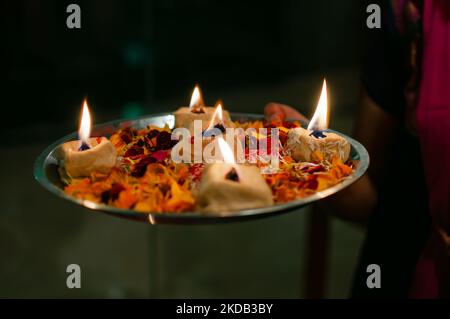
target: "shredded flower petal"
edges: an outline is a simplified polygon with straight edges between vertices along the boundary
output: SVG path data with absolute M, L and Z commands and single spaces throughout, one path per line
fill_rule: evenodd
M 123 209 L 133 209 L 139 212 L 181 212 L 192 211 L 195 207 L 195 194 L 199 184 L 203 170 L 205 164 L 177 164 L 172 162 L 169 155 L 171 148 L 178 142 L 171 140 L 171 131 L 168 126 L 161 128 L 150 126 L 140 130 L 129 128 L 122 129 L 113 134 L 110 138 L 111 143 L 116 147 L 119 158 L 117 166 L 108 174 L 93 173 L 89 178 L 73 178 L 63 177 L 66 184 L 65 193 L 76 198 L 102 203 Z M 309 196 L 317 192 L 334 186 L 353 173 L 356 162 L 343 163 L 339 158 L 333 158 L 331 163 L 324 162 L 324 155 L 317 151 L 312 155 L 313 163 L 298 163 L 291 157 L 283 152 L 289 129 L 300 126 L 298 122 L 266 123 L 259 121 L 242 123 L 236 122 L 236 126 L 244 129 L 253 128 L 268 128 L 268 136 L 257 135 L 251 137 L 246 145 L 245 154 L 249 157 L 249 143 L 260 143 L 264 140 L 267 144 L 267 151 L 255 154 L 257 164 L 262 170 L 272 173 L 263 175 L 273 194 L 274 201 L 278 204 Z M 270 128 L 278 128 L 280 140 L 279 155 L 280 165 L 279 169 L 275 170 L 267 164 L 266 157 L 271 151 Z

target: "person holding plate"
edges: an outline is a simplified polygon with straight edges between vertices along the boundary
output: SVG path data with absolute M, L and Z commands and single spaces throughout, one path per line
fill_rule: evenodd
M 445 0 L 398 0 L 387 1 L 382 9 L 384 18 L 382 28 L 369 30 L 367 51 L 362 74 L 362 91 L 360 112 L 356 122 L 355 137 L 365 145 L 371 156 L 371 164 L 368 174 L 352 186 L 326 201 L 336 215 L 345 219 L 367 224 L 367 233 L 354 279 L 352 297 L 391 297 L 433 298 L 450 296 L 450 91 L 448 85 L 450 81 L 450 2 Z M 265 109 L 267 120 L 301 119 L 305 118 L 290 106 L 270 102 Z M 366 284 L 367 274 L 366 269 L 369 264 L 378 264 L 381 269 L 382 284 L 380 289 L 369 289 Z

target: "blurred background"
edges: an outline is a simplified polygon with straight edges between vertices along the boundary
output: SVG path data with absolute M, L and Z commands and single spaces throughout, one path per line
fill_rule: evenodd
M 331 112 L 330 127 L 350 134 L 359 94 L 359 72 L 364 44 L 365 7 L 362 1 L 306 1 L 290 0 L 268 1 L 144 0 L 124 1 L 114 0 L 76 1 L 81 8 L 81 29 L 68 29 L 66 8 L 72 1 L 17 0 L 1 2 L 0 18 L 2 37 L 0 66 L 2 71 L 2 124 L 0 129 L 3 139 L 0 164 L 0 297 L 179 297 L 183 298 L 218 297 L 290 298 L 309 297 L 347 297 L 364 232 L 311 207 L 285 215 L 257 221 L 211 226 L 151 226 L 117 219 L 81 208 L 51 195 L 33 181 L 32 170 L 34 159 L 51 142 L 77 129 L 82 100 L 87 96 L 95 123 L 173 110 L 188 103 L 194 84 L 199 83 L 209 105 L 221 98 L 229 111 L 261 113 L 266 102 L 275 101 L 294 106 L 309 117 L 316 105 L 324 76 L 328 81 Z M 66 287 L 66 266 L 73 263 L 80 264 L 82 271 L 82 288 L 70 290 Z

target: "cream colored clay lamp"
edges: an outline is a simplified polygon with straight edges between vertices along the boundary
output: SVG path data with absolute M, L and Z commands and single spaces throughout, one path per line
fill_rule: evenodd
M 318 160 L 314 157 L 317 150 L 324 156 L 323 160 L 330 162 L 336 155 L 344 162 L 348 160 L 350 152 L 350 144 L 344 138 L 337 134 L 327 131 L 328 125 L 328 105 L 326 81 L 324 79 L 322 90 L 319 101 L 314 114 L 307 128 L 295 128 L 290 130 L 288 134 L 288 139 L 286 145 L 288 151 L 296 161 L 307 162 L 313 162 Z
M 223 161 L 207 164 L 203 172 L 197 198 L 197 209 L 206 213 L 212 213 L 225 215 L 234 211 L 250 209 L 273 205 L 272 191 L 265 181 L 258 167 L 249 165 L 236 164 L 232 150 L 222 137 L 216 138 Z
M 104 174 L 108 174 L 116 164 L 117 155 L 115 147 L 112 144 L 106 137 L 90 137 L 91 125 L 91 118 L 86 99 L 83 104 L 82 116 L 78 133 L 79 135 L 79 140 L 67 142 L 61 146 L 63 165 L 68 175 L 73 178 L 90 176 L 91 173 L 96 172 Z
M 195 120 L 200 120 L 202 123 L 202 131 L 206 129 L 211 121 L 213 117 L 216 110 L 216 107 L 205 106 L 203 100 L 202 95 L 200 89 L 198 85 L 196 85 L 193 91 L 189 107 L 181 107 L 176 111 L 174 112 L 175 120 L 175 128 L 185 128 L 190 130 L 193 135 L 193 125 Z M 223 120 L 226 124 L 231 122 L 229 113 L 224 110 L 223 113 Z
M 183 161 L 198 163 L 209 163 L 214 154 L 217 144 L 216 138 L 222 136 L 235 151 L 235 154 L 242 158 L 244 155 L 244 149 L 240 138 L 234 135 L 235 131 L 228 131 L 229 128 L 234 128 L 234 124 L 229 117 L 229 113 L 223 110 L 222 102 L 218 101 L 213 109 L 208 125 L 205 125 L 205 120 L 194 119 L 193 122 L 188 125 L 190 135 L 188 138 L 184 138 L 177 144 L 173 150 L 175 154 L 179 154 L 179 158 L 183 158 Z M 184 127 L 176 129 L 186 129 Z M 199 96 L 198 94 L 194 94 L 195 96 Z

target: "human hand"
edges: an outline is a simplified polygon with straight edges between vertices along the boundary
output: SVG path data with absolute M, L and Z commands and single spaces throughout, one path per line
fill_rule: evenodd
M 306 117 L 292 107 L 283 104 L 277 103 L 272 103 L 267 104 L 264 109 L 264 113 L 267 120 L 270 121 L 282 122 L 287 119 L 292 120 L 298 120 L 306 122 L 309 120 Z
M 361 224 L 365 224 L 370 214 L 374 209 L 377 199 L 377 192 L 368 175 L 365 175 L 352 185 L 344 190 L 323 201 L 323 204 L 329 208 L 337 216 L 343 219 Z M 307 118 L 295 109 L 289 106 L 277 103 L 270 103 L 265 106 L 264 112 L 265 116 L 268 121 L 282 122 L 286 120 L 296 120 L 308 122 Z

